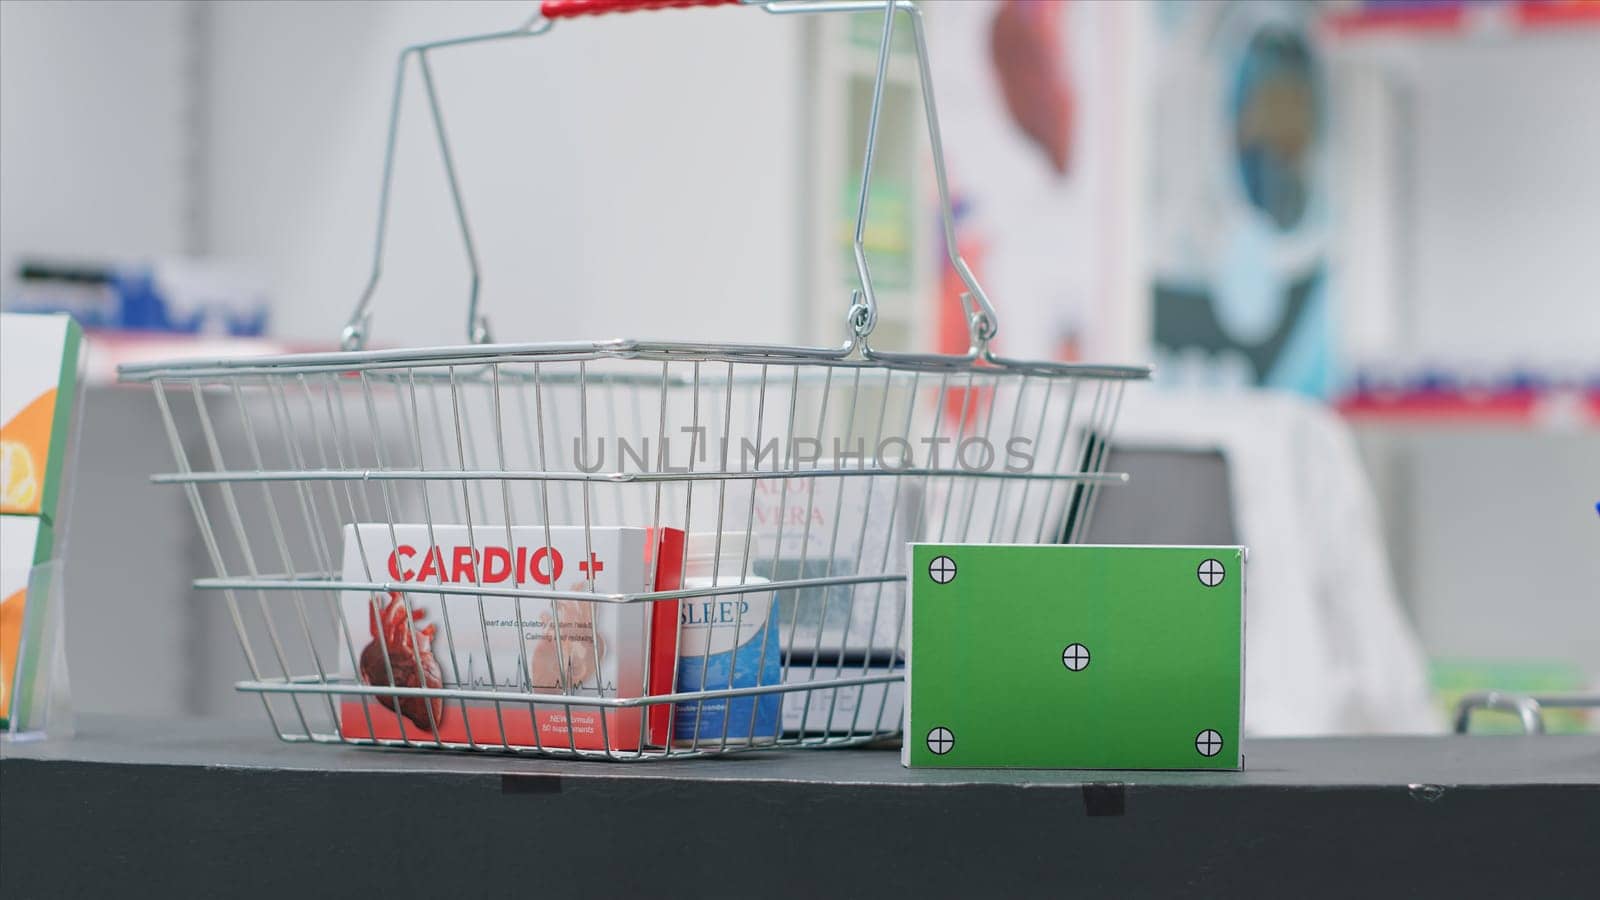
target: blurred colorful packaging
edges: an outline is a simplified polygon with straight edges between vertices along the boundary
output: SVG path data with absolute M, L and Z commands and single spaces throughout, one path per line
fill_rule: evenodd
M 265 333 L 268 321 L 269 299 L 260 281 L 236 266 L 210 261 L 173 258 L 142 264 L 101 265 L 37 260 L 21 263 L 16 281 L 4 299 L 7 312 L 69 313 L 87 329 L 100 330 L 258 337 Z
M 1588 691 L 1600 686 L 1590 683 L 1581 666 L 1569 662 L 1525 660 L 1453 660 L 1434 660 L 1431 666 L 1431 678 L 1436 704 L 1447 721 L 1454 720 L 1457 704 L 1469 694 L 1491 690 L 1517 694 L 1560 694 Z M 1600 717 L 1585 709 L 1573 708 L 1547 708 L 1543 712 L 1547 732 L 1555 734 L 1578 734 L 1600 729 Z M 1523 726 L 1516 716 L 1504 713 L 1481 712 L 1473 716 L 1471 727 L 1473 734 L 1522 734 Z

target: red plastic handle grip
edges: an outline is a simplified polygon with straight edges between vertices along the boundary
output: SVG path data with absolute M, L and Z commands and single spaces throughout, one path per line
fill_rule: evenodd
M 739 0 L 543 0 L 540 9 L 542 16 L 547 19 L 569 18 L 614 13 L 697 7 L 721 6 L 738 4 Z

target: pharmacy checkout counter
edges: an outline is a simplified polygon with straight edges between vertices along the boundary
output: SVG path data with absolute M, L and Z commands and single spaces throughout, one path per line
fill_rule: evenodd
M 1243 773 L 906 770 L 893 750 L 786 751 L 667 763 L 609 764 L 284 744 L 259 723 L 82 716 L 74 740 L 0 745 L 0 896 L 520 897 L 1006 896 L 1577 896 L 1600 881 L 1600 736 L 1356 738 L 1249 741 Z

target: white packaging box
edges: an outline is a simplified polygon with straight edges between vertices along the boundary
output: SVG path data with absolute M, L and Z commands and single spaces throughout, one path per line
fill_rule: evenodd
M 842 653 L 890 657 L 901 648 L 905 597 L 904 571 L 905 549 L 922 525 L 921 483 L 918 479 L 891 475 L 828 475 L 807 478 L 763 479 L 730 488 L 724 506 L 724 526 L 744 529 L 747 519 L 757 536 L 752 573 L 775 581 L 887 573 L 901 576 L 884 582 L 776 591 L 781 646 L 797 660 L 836 658 Z M 824 459 L 817 467 L 831 470 L 832 462 Z
M 785 733 L 826 734 L 837 736 L 853 732 L 858 734 L 894 730 L 900 727 L 903 717 L 904 681 L 790 692 L 784 695 L 782 726 Z M 864 671 L 860 664 L 847 664 L 842 669 L 834 665 L 796 665 L 784 674 L 784 684 L 794 684 L 904 673 L 904 666 L 872 665 Z

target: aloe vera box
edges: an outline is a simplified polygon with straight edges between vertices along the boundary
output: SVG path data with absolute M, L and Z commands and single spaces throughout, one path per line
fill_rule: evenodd
M 1002 767 L 1109 769 L 1241 769 L 1245 556 L 1243 547 L 916 544 L 910 546 L 906 727 L 901 762 L 912 767 Z

